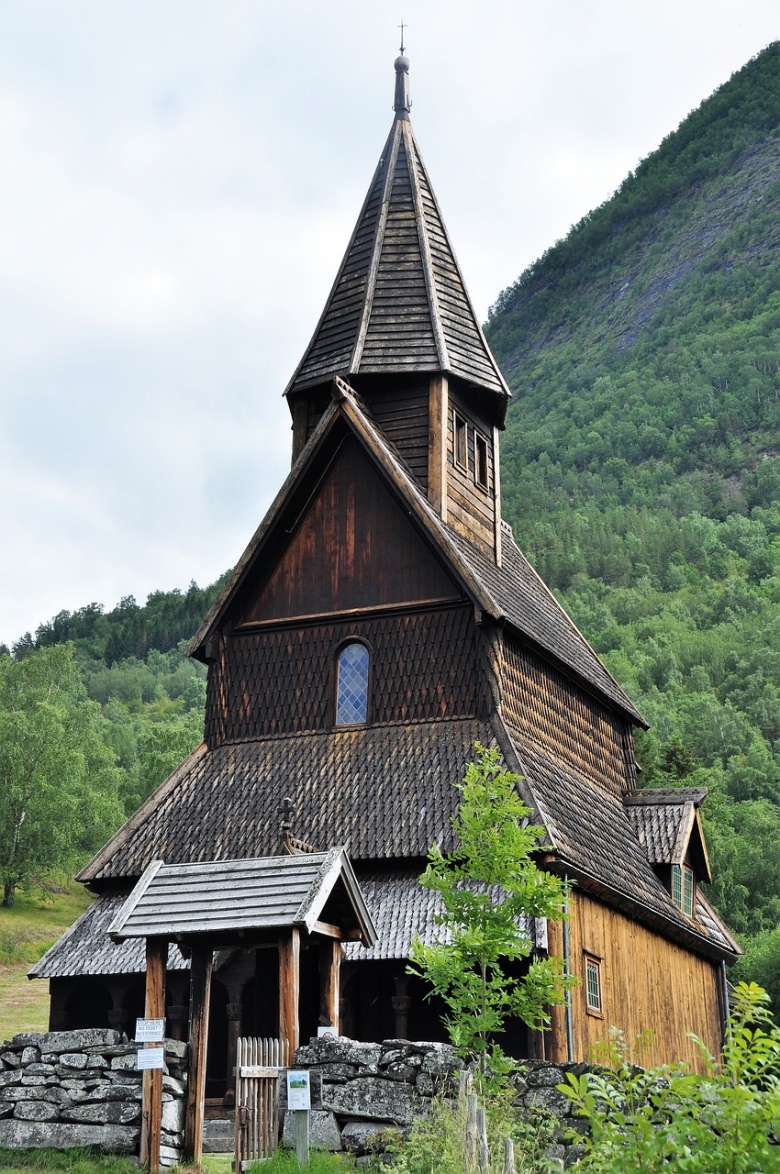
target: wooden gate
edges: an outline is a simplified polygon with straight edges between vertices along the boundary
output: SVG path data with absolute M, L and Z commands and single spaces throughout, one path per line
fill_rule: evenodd
M 253 1162 L 272 1156 L 277 1146 L 279 1130 L 278 1091 L 279 1072 L 288 1066 L 288 1045 L 286 1040 L 266 1038 L 240 1037 L 237 1042 L 236 1065 L 236 1078 L 235 1171 L 239 1174 Z

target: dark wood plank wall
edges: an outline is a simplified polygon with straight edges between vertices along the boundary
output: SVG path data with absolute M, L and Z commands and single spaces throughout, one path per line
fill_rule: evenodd
M 572 766 L 611 793 L 619 795 L 636 784 L 633 748 L 633 734 L 629 724 L 510 636 L 505 634 L 503 644 L 503 708 L 507 720 L 529 740 Z
M 393 497 L 354 439 L 346 439 L 269 579 L 243 609 L 243 622 L 317 615 L 361 608 L 458 598 L 462 594 Z
M 393 181 L 393 192 L 385 227 L 383 247 L 377 273 L 367 332 L 359 367 L 361 373 L 413 370 L 437 370 L 440 366 L 434 338 L 416 220 L 413 195 L 405 146 L 400 143 Z
M 421 487 L 427 492 L 428 484 L 429 408 L 429 382 L 427 378 L 417 386 L 401 389 L 391 386 L 378 390 L 365 391 L 364 395 L 367 405 L 385 435 L 394 446 Z
M 652 1042 L 638 1062 L 647 1066 L 687 1061 L 694 1070 L 702 1071 L 702 1057 L 687 1033 L 692 1032 L 699 1036 L 714 1055 L 719 1053 L 721 1041 L 717 964 L 694 954 L 577 889 L 573 895 L 569 925 L 571 967 L 582 983 L 572 996 L 572 1020 L 576 1060 L 585 1060 L 592 1045 L 609 1038 L 610 1028 L 619 1028 L 630 1045 L 642 1032 L 652 1031 Z M 585 1002 L 585 958 L 587 953 L 601 962 L 603 1016 L 588 1012 Z M 562 953 L 560 926 L 551 925 L 550 952 Z M 558 1053 L 547 1057 L 555 1061 L 565 1060 L 565 1031 L 557 1031 Z M 556 1020 L 563 1020 L 562 1009 L 555 1009 Z
M 330 729 L 333 725 L 336 652 L 344 640 L 354 637 L 367 641 L 371 650 L 370 706 L 369 719 L 373 723 L 406 722 L 475 715 L 477 702 L 476 635 L 471 606 L 461 606 L 359 619 L 343 618 L 317 624 L 240 632 L 225 638 L 225 657 L 211 666 L 207 690 L 206 739 L 211 748 L 223 741 L 245 740 L 277 734 Z
M 450 388 L 447 425 L 448 505 L 448 519 L 457 531 L 484 549 L 493 553 L 495 549 L 495 481 L 493 461 L 492 428 L 475 415 L 460 396 Z M 462 468 L 455 463 L 454 444 L 454 411 L 463 417 L 467 424 L 468 438 L 467 446 L 468 469 Z M 475 428 L 487 442 L 488 474 L 488 491 L 477 486 L 475 479 Z

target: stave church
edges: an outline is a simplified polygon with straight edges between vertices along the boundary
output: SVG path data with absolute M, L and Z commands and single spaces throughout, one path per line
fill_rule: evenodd
M 129 1032 L 143 1010 L 148 939 L 164 943 L 167 1031 L 186 1039 L 192 1022 L 191 959 L 209 954 L 207 1096 L 221 1099 L 231 1085 L 237 1039 L 244 1034 L 307 1039 L 323 1022 L 356 1039 L 445 1039 L 440 1008 L 406 967 L 413 934 L 434 941 L 437 896 L 417 883 L 431 845 L 450 848 L 457 790 L 476 743 L 497 748 L 545 836 L 538 862 L 572 884 L 568 921 L 528 923 L 535 952 L 559 954 L 581 982 L 541 1036 L 512 1023 L 504 1045 L 513 1055 L 579 1060 L 614 1027 L 632 1037 L 652 1028 L 649 1062 L 698 1061 L 688 1031 L 718 1052 L 727 1013 L 726 965 L 741 951 L 701 888 L 712 879 L 700 814 L 704 790 L 652 791 L 638 786 L 633 736 L 644 720 L 521 552 L 501 514 L 499 443 L 511 394 L 480 327 L 410 122 L 409 63 L 403 53 L 395 62 L 394 120 L 321 318 L 285 392 L 293 422 L 290 473 L 188 650 L 209 668 L 204 740 L 78 874 L 95 896 L 90 908 L 32 969 L 31 977 L 51 982 L 50 1029 L 113 1025 Z M 263 877 L 307 877 L 311 914 L 274 921 L 267 907 L 241 921 Z M 173 865 L 205 890 L 173 889 L 133 937 L 127 927 Z M 218 923 L 208 912 L 227 903 L 234 919 Z

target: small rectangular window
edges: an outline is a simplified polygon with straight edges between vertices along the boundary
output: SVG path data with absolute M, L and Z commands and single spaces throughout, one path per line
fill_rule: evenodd
M 475 432 L 475 478 L 477 485 L 486 490 L 488 489 L 488 449 L 487 440 L 478 433 Z
M 692 869 L 685 865 L 673 864 L 672 869 L 672 897 L 674 904 L 689 916 L 693 917 L 695 900 L 695 876 Z
M 467 470 L 468 466 L 467 429 L 466 421 L 456 413 L 454 413 L 454 460 L 456 465 Z
M 586 957 L 585 961 L 586 967 L 585 983 L 586 1007 L 590 1011 L 601 1014 L 603 1009 L 602 1002 L 601 975 L 601 962 L 593 958 Z

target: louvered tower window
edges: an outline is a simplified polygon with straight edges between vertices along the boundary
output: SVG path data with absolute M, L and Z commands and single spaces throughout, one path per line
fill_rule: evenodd
M 353 642 L 344 646 L 338 655 L 337 668 L 337 684 L 335 725 L 344 725 L 365 724 L 368 716 L 369 649 L 363 643 Z

